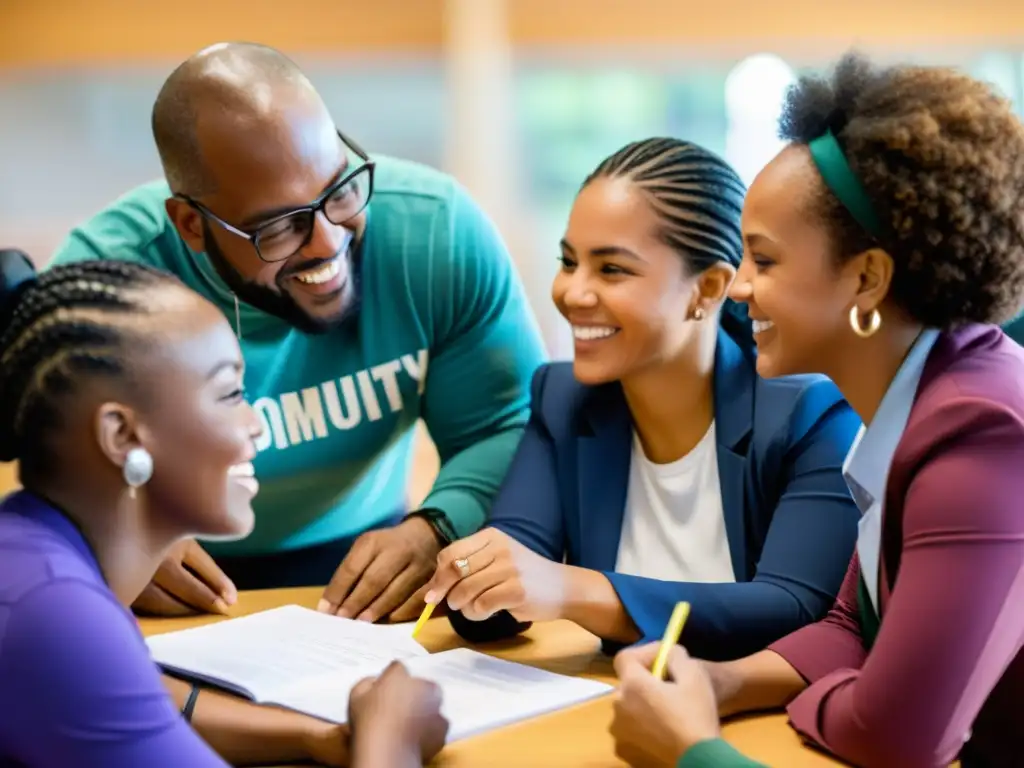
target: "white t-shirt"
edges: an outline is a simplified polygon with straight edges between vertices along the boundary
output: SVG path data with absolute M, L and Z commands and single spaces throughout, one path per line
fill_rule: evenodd
M 735 582 L 724 519 L 718 470 L 715 426 L 713 422 L 700 442 L 686 456 L 667 464 L 655 464 L 646 457 L 638 436 L 634 433 L 626 506 L 615 571 L 620 573 L 669 581 L 712 583 Z

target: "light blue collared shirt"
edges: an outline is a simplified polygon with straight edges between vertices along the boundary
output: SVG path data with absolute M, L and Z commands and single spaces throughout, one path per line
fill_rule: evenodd
M 843 476 L 862 515 L 859 525 L 857 548 L 861 573 L 876 612 L 879 612 L 878 583 L 883 501 L 892 458 L 905 429 L 916 395 L 919 382 L 931 350 L 939 334 L 937 329 L 925 329 L 917 338 L 888 388 L 872 421 L 867 427 L 862 426 L 851 447 L 843 466 Z

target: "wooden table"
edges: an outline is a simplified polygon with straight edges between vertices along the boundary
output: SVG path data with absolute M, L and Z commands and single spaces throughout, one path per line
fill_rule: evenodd
M 620 768 L 623 764 L 615 758 L 608 727 L 611 720 L 611 697 L 604 698 L 465 740 L 447 747 L 435 764 L 449 768 Z M 499 657 L 564 674 L 585 676 L 614 684 L 615 680 L 610 660 L 600 652 L 598 639 L 567 621 L 535 625 L 527 634 L 513 640 L 477 648 Z M 828 757 L 803 745 L 781 714 L 745 718 L 726 724 L 722 735 L 746 755 L 775 768 L 808 768 L 841 765 Z M 322 591 L 318 588 L 273 590 L 243 593 L 232 614 L 238 616 L 288 604 L 314 607 Z M 439 651 L 463 645 L 445 618 L 432 619 L 418 637 L 430 651 Z M 180 619 L 149 619 L 141 621 L 143 632 L 148 635 L 188 628 L 223 619 L 206 616 Z

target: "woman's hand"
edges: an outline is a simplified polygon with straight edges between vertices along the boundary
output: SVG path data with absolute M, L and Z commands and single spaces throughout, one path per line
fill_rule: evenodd
M 715 692 L 706 665 L 702 662 L 691 658 L 681 646 L 674 646 L 668 660 L 669 681 L 659 680 L 650 672 L 660 646 L 656 643 L 622 651 L 615 659 L 615 669 L 620 681 L 610 732 L 614 739 L 617 756 L 635 768 L 675 765 L 680 757 L 696 743 L 718 737 L 720 729 Z
M 461 611 L 468 620 L 481 621 L 502 610 L 508 610 L 518 621 L 541 621 L 562 618 L 568 590 L 568 570 L 566 566 L 546 559 L 494 528 L 488 528 L 452 544 L 440 552 L 437 558 L 437 570 L 427 586 L 426 602 L 437 603 L 446 598 L 449 609 Z
M 725 718 L 744 711 L 739 697 L 742 692 L 743 684 L 743 678 L 739 666 L 740 662 L 700 662 L 706 671 L 716 698 L 719 716 Z
M 306 734 L 303 742 L 304 746 L 303 750 L 306 757 L 317 765 L 328 766 L 332 768 L 343 768 L 350 765 L 350 730 L 348 725 L 338 725 L 316 721 Z

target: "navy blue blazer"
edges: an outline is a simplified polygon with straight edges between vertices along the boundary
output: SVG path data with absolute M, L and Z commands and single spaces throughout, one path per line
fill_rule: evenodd
M 841 474 L 842 463 L 861 423 L 829 378 L 813 375 L 763 379 L 756 374 L 755 361 L 721 330 L 716 351 L 714 391 L 718 467 L 727 536 L 736 583 L 676 583 L 614 573 L 626 503 L 633 434 L 632 419 L 619 383 L 589 387 L 576 382 L 570 363 L 543 365 L 534 375 L 530 419 L 520 446 L 492 508 L 489 524 L 545 557 L 605 573 L 644 640 L 660 639 L 676 601 L 689 600 L 692 609 L 681 640 L 692 655 L 713 660 L 738 658 L 760 650 L 785 635 L 824 616 L 833 603 L 854 549 L 860 515 Z M 451 622 L 458 633 L 472 640 L 497 638 L 481 624 L 521 628 L 507 614 L 476 624 L 453 612 Z

